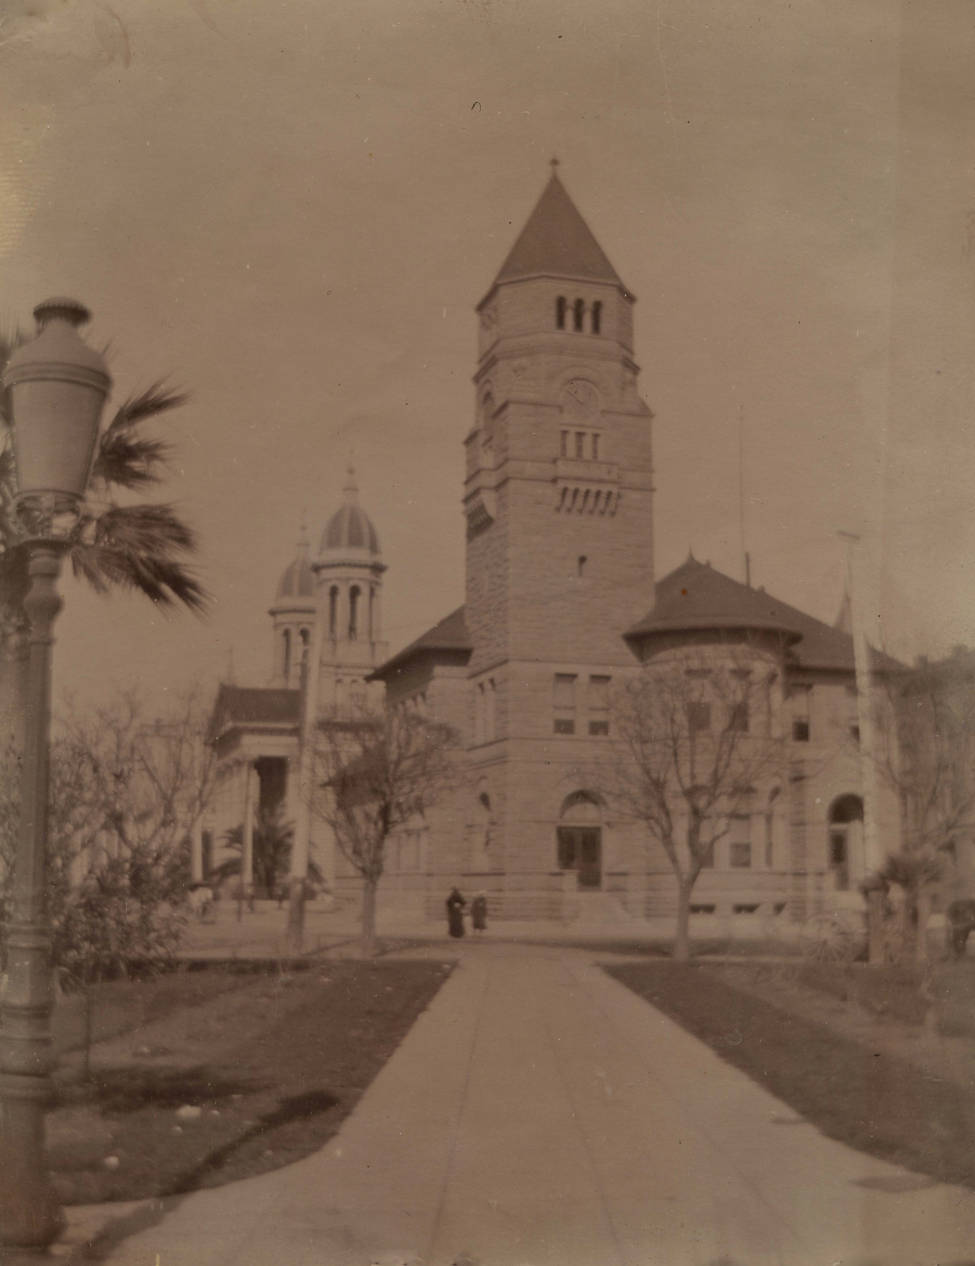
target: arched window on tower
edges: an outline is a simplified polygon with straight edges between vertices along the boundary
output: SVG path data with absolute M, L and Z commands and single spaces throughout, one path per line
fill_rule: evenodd
M 348 639 L 352 641 L 356 640 L 358 635 L 358 609 L 360 594 L 360 590 L 358 586 L 352 586 L 349 592 L 349 612 Z
M 567 308 L 567 301 L 565 297 L 560 295 L 556 300 L 556 327 L 561 330 L 565 328 Z
M 494 419 L 495 405 L 492 390 L 487 388 L 481 398 L 480 422 L 483 446 L 488 447 L 493 445 L 494 431 Z
M 282 636 L 282 674 L 286 684 L 290 675 L 291 665 L 291 630 L 285 629 Z
M 329 638 L 334 641 L 337 635 L 338 611 L 339 590 L 337 586 L 333 585 L 329 591 Z
M 598 335 L 601 331 L 602 301 L 597 301 L 593 303 L 591 311 L 591 325 L 592 333 Z
M 375 586 L 371 585 L 369 589 L 368 628 L 369 641 L 374 641 L 376 638 L 376 608 L 377 594 Z
M 307 627 L 303 627 L 299 630 L 300 650 L 300 666 L 303 672 L 307 669 L 308 650 L 310 642 L 310 632 Z
M 575 300 L 573 307 L 573 329 L 577 332 L 582 332 L 584 327 L 585 302 L 581 298 Z

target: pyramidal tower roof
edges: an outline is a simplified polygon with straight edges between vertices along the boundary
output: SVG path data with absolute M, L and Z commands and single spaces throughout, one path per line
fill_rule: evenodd
M 539 200 L 495 278 L 496 283 L 542 275 L 607 282 L 627 289 L 565 189 L 558 175 L 558 161 L 553 159 L 551 176 Z

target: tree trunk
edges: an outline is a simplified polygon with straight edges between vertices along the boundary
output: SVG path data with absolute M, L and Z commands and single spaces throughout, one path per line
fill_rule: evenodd
M 305 881 L 303 877 L 293 876 L 289 883 L 289 894 L 286 939 L 287 950 L 290 955 L 299 955 L 303 949 L 305 914 Z
M 916 914 L 917 918 L 915 940 L 915 961 L 919 964 L 926 963 L 928 956 L 927 928 L 930 911 L 930 895 L 927 889 L 922 887 L 917 893 L 916 906 Z
M 693 888 L 693 880 L 678 879 L 678 900 L 676 932 L 673 950 L 673 960 L 679 962 L 688 962 L 690 957 L 689 917 L 690 913 L 690 899 Z
M 378 880 L 364 877 L 362 904 L 362 952 L 364 957 L 373 957 L 376 952 L 376 901 Z
M 83 1038 L 82 1077 L 85 1083 L 89 1082 L 91 1077 L 91 1057 L 92 1035 L 91 1008 L 91 998 L 89 986 L 85 983 L 82 987 L 83 1010 L 82 1008 Z

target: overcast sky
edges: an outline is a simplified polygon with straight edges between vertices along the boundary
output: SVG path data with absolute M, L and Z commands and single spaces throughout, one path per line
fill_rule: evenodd
M 761 0 L 570 0 L 1 0 L 0 34 L 0 320 L 28 324 L 34 303 L 51 293 L 76 295 L 95 311 L 91 340 L 106 344 L 120 394 L 165 376 L 193 393 L 170 427 L 177 459 L 166 493 L 201 533 L 200 573 L 215 597 L 209 620 L 161 616 L 137 598 L 95 599 L 68 582 L 59 631 L 57 686 L 90 696 L 106 682 L 142 677 L 154 690 L 223 675 L 231 648 L 238 682 L 264 684 L 271 664 L 267 609 L 306 512 L 313 539 L 340 500 L 344 468 L 351 459 L 386 553 L 385 624 L 393 651 L 463 601 L 462 440 L 471 423 L 476 324 L 473 311 L 538 197 L 557 153 L 565 185 L 637 300 L 635 341 L 644 397 L 655 412 L 657 574 L 694 553 L 740 578 L 739 417 L 743 436 L 746 541 L 755 583 L 829 621 L 836 615 L 843 587 L 842 528 L 864 533 L 862 594 L 891 649 L 907 655 L 975 641 L 973 378 L 975 271 L 975 10 L 966 0 L 796 0 L 785 6 Z

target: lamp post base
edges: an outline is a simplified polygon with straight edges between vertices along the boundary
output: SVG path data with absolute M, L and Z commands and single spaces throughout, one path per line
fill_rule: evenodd
M 10 1084 L 21 1079 L 4 1076 L 4 1098 L 0 1128 L 0 1172 L 3 1176 L 0 1188 L 0 1259 L 6 1266 L 12 1266 L 16 1259 L 12 1254 L 13 1249 L 33 1254 L 41 1253 L 59 1236 L 65 1224 L 59 1200 L 47 1171 L 44 1156 L 43 1119 L 36 1099 L 39 1093 L 47 1099 L 48 1085 L 17 1086 Z M 40 1080 L 25 1077 L 23 1082 Z

